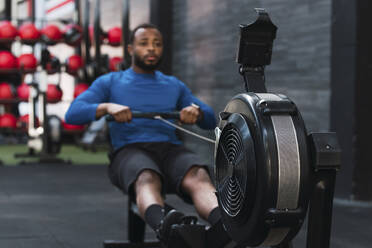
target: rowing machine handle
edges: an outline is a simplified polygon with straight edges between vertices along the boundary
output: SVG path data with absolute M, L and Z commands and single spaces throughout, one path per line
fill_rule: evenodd
M 175 119 L 179 120 L 180 118 L 180 112 L 176 111 L 172 112 L 146 112 L 132 111 L 132 118 L 153 118 L 156 116 L 160 116 L 165 119 Z M 106 115 L 105 117 L 106 121 L 115 121 L 114 117 L 111 115 Z

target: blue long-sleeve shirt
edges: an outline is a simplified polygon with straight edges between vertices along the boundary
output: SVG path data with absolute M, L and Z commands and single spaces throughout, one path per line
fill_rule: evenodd
M 157 71 L 153 74 L 141 74 L 134 72 L 131 68 L 124 71 L 109 73 L 97 78 L 89 88 L 75 99 L 70 106 L 65 116 L 65 122 L 78 125 L 88 123 L 96 119 L 96 110 L 99 104 L 107 102 L 129 106 L 132 111 L 151 112 L 167 112 L 179 110 L 194 103 L 200 106 L 203 113 L 203 119 L 197 123 L 200 128 L 207 129 L 212 129 L 217 125 L 213 109 L 194 96 L 188 88 L 179 80 L 173 76 L 169 76 Z M 135 118 L 129 123 L 124 123 L 110 122 L 109 127 L 112 145 L 115 151 L 127 144 L 139 142 L 169 142 L 177 144 L 181 143 L 175 133 L 175 128 L 168 125 L 159 120 L 140 118 Z

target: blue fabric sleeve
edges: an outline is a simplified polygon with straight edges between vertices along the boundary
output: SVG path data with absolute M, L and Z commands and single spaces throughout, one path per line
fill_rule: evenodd
M 92 121 L 96 120 L 96 110 L 99 104 L 109 101 L 109 90 L 111 82 L 111 74 L 107 74 L 96 79 L 89 88 L 77 97 L 71 104 L 68 110 L 65 115 L 65 122 L 71 124 L 79 125 L 88 123 Z
M 180 98 L 178 102 L 178 106 L 179 110 L 180 110 L 185 107 L 189 106 L 193 103 L 199 106 L 201 110 L 203 113 L 203 119 L 196 123 L 200 128 L 207 129 L 214 129 L 216 126 L 216 120 L 213 109 L 211 107 L 204 103 L 192 94 L 191 91 L 183 82 L 179 81 L 181 88 L 181 93 Z

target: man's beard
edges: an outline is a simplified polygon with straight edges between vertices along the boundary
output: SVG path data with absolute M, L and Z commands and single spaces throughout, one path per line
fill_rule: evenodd
M 134 54 L 134 64 L 139 67 L 145 71 L 150 71 L 148 72 L 155 70 L 160 64 L 162 60 L 162 57 L 160 57 L 158 61 L 154 64 L 146 64 L 143 59 L 142 59 L 136 54 Z

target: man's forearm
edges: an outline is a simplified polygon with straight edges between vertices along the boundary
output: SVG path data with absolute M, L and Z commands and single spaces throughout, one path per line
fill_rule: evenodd
M 98 119 L 103 116 L 107 114 L 108 113 L 107 110 L 108 103 L 103 103 L 99 104 L 96 110 L 96 118 Z

